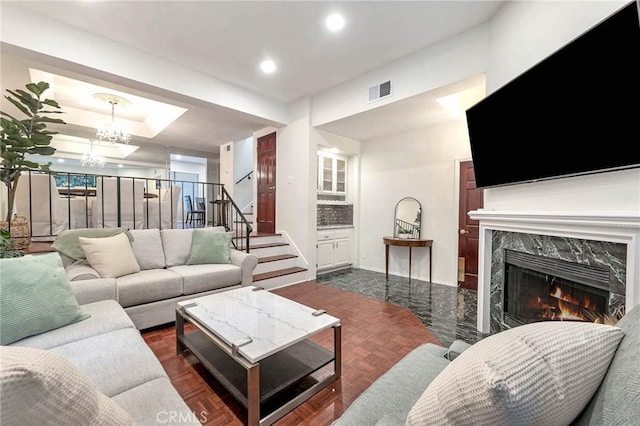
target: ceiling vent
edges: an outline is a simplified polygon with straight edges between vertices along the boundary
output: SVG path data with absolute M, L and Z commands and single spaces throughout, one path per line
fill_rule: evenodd
M 369 102 L 374 102 L 391 95 L 391 80 L 384 82 L 369 88 Z

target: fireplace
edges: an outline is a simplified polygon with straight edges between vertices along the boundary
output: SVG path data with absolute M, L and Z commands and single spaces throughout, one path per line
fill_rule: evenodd
M 640 223 L 640 217 L 637 213 L 621 212 L 563 212 L 541 211 L 503 211 L 483 209 L 468 213 L 470 218 L 479 221 L 478 286 L 478 331 L 492 334 L 512 328 L 505 320 L 504 305 L 509 302 L 509 296 L 505 299 L 505 280 L 507 272 L 504 259 L 508 250 L 580 265 L 593 267 L 608 271 L 609 279 L 606 296 L 598 290 L 604 290 L 598 279 L 588 281 L 591 286 L 586 290 L 581 280 L 556 274 L 550 274 L 545 270 L 541 274 L 554 276 L 556 282 L 561 282 L 564 286 L 559 290 L 571 293 L 576 282 L 583 287 L 583 293 L 587 291 L 591 303 L 602 305 L 602 296 L 606 297 L 606 315 L 620 319 L 628 309 L 640 304 Z M 520 321 L 530 321 L 526 314 Z M 540 271 L 526 272 L 533 276 Z M 520 309 L 511 304 L 510 309 Z M 566 264 L 560 261 L 556 266 Z M 595 311 L 602 311 L 596 305 Z M 511 275 L 519 272 L 509 271 Z
M 609 309 L 609 299 L 610 269 L 592 266 L 505 249 L 504 259 L 505 271 L 504 300 L 503 304 L 504 316 L 503 321 L 511 327 L 537 321 L 580 321 L 613 324 L 619 319 Z

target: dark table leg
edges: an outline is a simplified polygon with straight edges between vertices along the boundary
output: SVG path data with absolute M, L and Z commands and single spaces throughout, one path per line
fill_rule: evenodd
M 429 283 L 433 282 L 432 281 L 432 246 L 428 247 L 429 251 Z
M 409 246 L 409 283 L 411 282 L 411 278 L 412 260 L 412 248 L 413 247 Z
M 388 281 L 388 277 L 389 261 L 389 246 L 387 243 L 385 246 L 385 265 L 386 277 L 386 281 Z

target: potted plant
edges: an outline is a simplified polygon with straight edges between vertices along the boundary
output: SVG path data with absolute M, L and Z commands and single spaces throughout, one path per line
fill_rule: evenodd
M 10 236 L 8 231 L 0 231 L 0 259 L 5 258 L 11 258 L 20 257 L 24 255 L 21 251 L 12 249 L 10 239 L 9 241 Z
M 62 113 L 57 102 L 50 99 L 43 98 L 43 94 L 49 87 L 48 82 L 26 83 L 26 91 L 19 89 L 13 90 L 7 89 L 9 95 L 5 95 L 6 99 L 14 105 L 20 112 L 24 114 L 25 118 L 19 119 L 4 111 L 0 111 L 0 156 L 2 160 L 0 164 L 0 179 L 6 186 L 8 191 L 6 220 L 8 225 L 11 220 L 18 181 L 22 171 L 30 169 L 50 170 L 51 162 L 43 165 L 24 159 L 26 154 L 34 154 L 48 156 L 55 153 L 55 148 L 50 146 L 53 135 L 59 133 L 47 130 L 47 123 L 67 124 L 61 119 L 51 118 L 42 114 L 55 114 Z

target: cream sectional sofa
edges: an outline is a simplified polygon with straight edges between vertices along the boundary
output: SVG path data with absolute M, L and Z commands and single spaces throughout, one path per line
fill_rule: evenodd
M 134 255 L 140 268 L 139 272 L 115 278 L 101 278 L 95 270 L 86 264 L 75 262 L 68 258 L 64 260 L 68 278 L 80 304 L 86 304 L 100 300 L 113 299 L 120 304 L 139 330 L 145 329 L 174 321 L 176 302 L 217 292 L 245 285 L 251 285 L 253 273 L 258 261 L 255 255 L 233 249 L 230 250 L 231 264 L 207 264 L 187 265 L 191 249 L 193 229 L 138 229 L 128 231 L 132 239 L 131 243 Z M 221 232 L 225 229 L 220 227 L 204 228 L 208 232 Z
M 3 426 L 52 425 L 154 425 L 170 423 L 198 425 L 205 421 L 208 413 L 201 411 L 193 412 L 179 394 L 161 364 L 119 302 L 100 297 L 106 294 L 100 285 L 94 286 L 96 293 L 91 295 L 90 287 L 81 287 L 86 296 L 97 300 L 90 303 L 78 303 L 66 275 L 61 257 L 56 252 L 0 260 L 0 390 L 0 422 Z
M 113 300 L 104 300 L 80 305 L 83 312 L 91 316 L 87 319 L 16 341 L 8 346 L 34 348 L 55 352 L 71 362 L 95 387 L 98 391 L 110 398 L 124 410 L 138 426 L 165 424 L 200 425 L 209 413 L 192 411 L 177 392 L 159 361 L 144 341 L 140 333 L 119 304 Z M 29 412 L 34 404 L 37 409 L 44 407 L 55 408 L 42 401 L 29 403 L 27 399 L 12 401 L 0 407 L 0 423 L 9 425 L 14 424 L 15 417 L 8 413 L 24 412 L 29 419 L 34 418 Z M 79 424 L 71 409 L 66 418 L 64 413 L 55 412 L 56 424 Z M 43 389 L 35 388 L 33 392 L 46 393 Z

